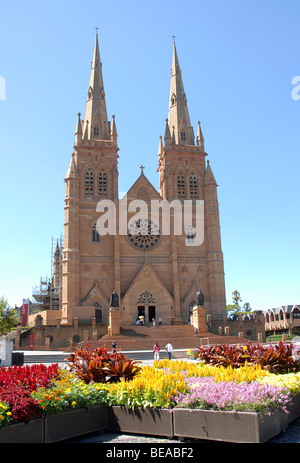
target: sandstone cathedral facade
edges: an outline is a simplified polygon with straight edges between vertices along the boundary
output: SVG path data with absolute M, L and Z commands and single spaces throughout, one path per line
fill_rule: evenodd
M 199 121 L 195 135 L 190 119 L 175 43 L 173 49 L 168 117 L 164 129 L 164 137 L 160 137 L 158 153 L 159 192 L 149 181 L 141 167 L 141 173 L 127 193 L 127 204 L 139 199 L 150 205 L 153 200 L 180 201 L 189 201 L 193 208 L 197 200 L 204 203 L 204 239 L 200 245 L 193 245 L 194 234 L 175 234 L 172 224 L 175 212 L 171 209 L 170 224 L 170 234 L 162 234 L 161 223 L 153 224 L 155 231 L 150 227 L 150 219 L 140 218 L 137 224 L 141 233 L 133 233 L 129 226 L 126 234 L 119 233 L 118 214 L 116 221 L 116 234 L 99 235 L 97 224 L 100 215 L 96 208 L 100 201 L 113 201 L 118 211 L 120 204 L 118 182 L 119 173 L 118 168 L 118 141 L 115 117 L 108 121 L 98 40 L 96 36 L 84 119 L 79 113 L 75 134 L 75 145 L 65 179 L 66 190 L 65 201 L 64 242 L 61 270 L 61 325 L 72 325 L 74 317 L 83 318 L 95 317 L 98 324 L 108 324 L 111 294 L 115 290 L 119 296 L 120 326 L 134 325 L 139 316 L 145 316 L 145 323 L 160 319 L 165 324 L 177 324 L 188 323 L 195 300 L 198 287 L 204 293 L 206 311 L 213 317 L 226 320 L 226 307 L 223 256 L 221 242 L 217 185 L 205 151 L 203 135 Z M 129 218 L 135 213 L 128 212 Z

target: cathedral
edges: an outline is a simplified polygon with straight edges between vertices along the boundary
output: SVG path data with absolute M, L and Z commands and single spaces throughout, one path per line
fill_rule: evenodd
M 204 237 L 200 244 L 194 243 L 195 233 L 175 233 L 174 220 L 174 209 L 170 208 L 170 233 L 162 233 L 160 217 L 157 223 L 144 216 L 135 221 L 132 230 L 129 225 L 125 233 L 120 233 L 120 219 L 117 213 L 114 225 L 115 233 L 99 234 L 99 204 L 113 203 L 120 210 L 118 178 L 123 173 L 118 171 L 118 140 L 115 116 L 108 120 L 98 38 L 96 34 L 84 119 L 79 112 L 75 133 L 74 149 L 65 178 L 65 204 L 64 241 L 61 270 L 61 325 L 72 325 L 74 318 L 83 319 L 96 318 L 96 324 L 108 324 L 112 293 L 115 289 L 118 296 L 120 326 L 135 325 L 140 316 L 147 323 L 158 320 L 164 324 L 188 324 L 198 289 L 204 294 L 206 313 L 216 320 L 226 320 L 226 308 L 223 255 L 221 243 L 217 184 L 205 151 L 203 135 L 199 121 L 195 135 L 190 119 L 175 42 L 173 42 L 173 50 L 168 115 L 164 129 L 164 137 L 160 137 L 158 151 L 152 155 L 158 157 L 159 192 L 148 180 L 141 165 L 140 175 L 126 194 L 127 206 L 138 200 L 149 206 L 155 200 L 170 204 L 183 204 L 187 202 L 195 210 L 197 201 L 203 203 L 203 229 Z M 127 208 L 128 220 L 137 212 Z

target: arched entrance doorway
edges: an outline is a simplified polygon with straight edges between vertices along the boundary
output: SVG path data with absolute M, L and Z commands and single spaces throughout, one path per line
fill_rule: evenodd
M 152 320 L 156 318 L 156 304 L 155 300 L 153 296 L 150 292 L 146 291 L 142 292 L 144 293 L 141 293 L 137 301 L 137 317 L 139 317 L 143 316 L 145 322 L 152 322 Z

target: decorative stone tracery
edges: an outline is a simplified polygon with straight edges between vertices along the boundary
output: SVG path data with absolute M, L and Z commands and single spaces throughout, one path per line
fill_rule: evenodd
M 141 293 L 137 301 L 137 304 L 154 304 L 156 303 L 154 298 L 152 294 L 150 292 L 146 291 L 142 292 L 144 293 Z

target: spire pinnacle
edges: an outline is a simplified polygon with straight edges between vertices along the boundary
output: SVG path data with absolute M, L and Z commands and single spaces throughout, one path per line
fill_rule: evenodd
M 198 121 L 198 125 L 197 138 L 197 146 L 202 147 L 204 151 L 204 139 L 200 123 L 200 121 Z
M 173 35 L 173 51 L 171 75 L 169 110 L 168 118 L 170 131 L 173 136 L 173 142 L 177 145 L 194 145 L 194 137 L 193 130 L 191 126 L 187 103 L 187 99 L 184 90 L 183 84 L 175 42 L 175 38 Z
M 102 72 L 102 64 L 100 58 L 98 39 L 98 28 L 96 28 L 96 35 L 93 55 L 93 59 L 91 65 L 91 71 L 87 99 L 85 116 L 84 121 L 84 138 L 106 140 L 110 139 L 109 126 L 107 119 L 107 114 L 105 96 Z
M 79 179 L 79 176 L 77 168 L 75 163 L 74 154 L 72 154 L 71 160 L 68 168 L 65 180 L 70 179 Z
M 159 142 L 158 157 L 159 157 L 163 154 L 164 146 L 163 148 L 162 136 L 159 137 Z
M 81 113 L 78 113 L 77 123 L 75 131 L 75 143 L 78 144 L 78 142 L 82 140 L 82 132 L 81 117 L 80 119 Z

